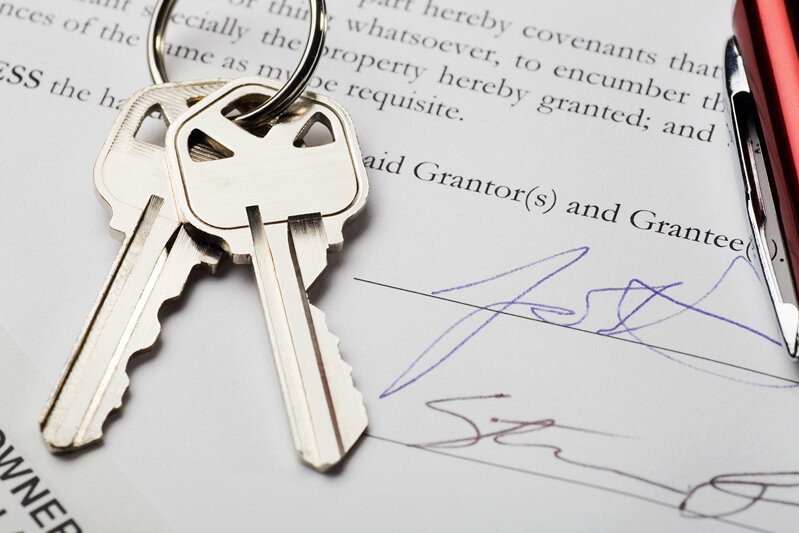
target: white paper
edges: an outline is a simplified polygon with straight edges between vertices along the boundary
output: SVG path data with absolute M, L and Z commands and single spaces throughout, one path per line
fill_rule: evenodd
M 48 385 L 7 332 L 0 327 L 0 337 L 2 341 L 3 371 L 0 375 L 0 390 L 3 396 L 2 423 L 0 430 L 0 506 L 2 531 L 57 531 L 65 533 L 83 531 L 109 531 L 120 527 L 132 531 L 170 531 L 172 527 L 167 519 L 116 463 L 108 449 L 94 448 L 89 456 L 82 454 L 67 458 L 54 456 L 47 451 L 33 424 L 41 413 L 41 397 L 48 394 Z
M 799 435 L 792 423 L 799 400 L 799 374 L 780 346 L 777 321 L 750 251 L 750 234 L 718 96 L 723 89 L 720 65 L 730 26 L 731 3 L 706 0 L 638 1 L 331 1 L 328 52 L 319 65 L 320 89 L 350 110 L 369 169 L 371 192 L 367 209 L 347 228 L 343 252 L 330 254 L 330 265 L 311 297 L 327 316 L 371 417 L 368 433 L 338 472 L 320 475 L 296 461 L 251 269 L 227 263 L 216 277 L 196 275 L 180 301 L 165 308 L 163 333 L 155 351 L 135 362 L 121 415 L 106 425 L 104 446 L 67 459 L 47 458 L 36 420 L 119 248 L 107 231 L 108 214 L 93 192 L 91 168 L 116 114 L 108 106 L 149 83 L 143 45 L 149 1 L 103 2 L 17 0 L 0 4 L 0 109 L 4 172 L 0 197 L 6 259 L 0 263 L 3 381 L 0 426 L 50 482 L 70 497 L 70 511 L 86 531 L 538 531 L 791 531 L 799 516 Z M 292 71 L 304 42 L 307 22 L 294 18 L 304 1 L 180 2 L 168 34 L 173 53 L 198 60 L 168 59 L 172 79 L 227 77 Z M 11 522 L 19 498 L 0 480 L 0 529 L 36 530 L 34 523 Z M 119 495 L 96 489 L 101 460 L 111 464 L 100 479 L 121 479 Z M 52 84 L 70 77 L 72 97 L 51 94 Z M 152 516 L 146 527 L 130 516 Z

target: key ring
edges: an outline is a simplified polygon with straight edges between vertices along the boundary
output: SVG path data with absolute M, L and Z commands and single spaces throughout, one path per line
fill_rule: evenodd
M 300 63 L 286 84 L 272 97 L 255 109 L 232 119 L 238 123 L 263 123 L 281 114 L 300 96 L 310 82 L 323 51 L 327 28 L 327 16 L 325 0 L 309 0 L 311 25 L 307 44 Z M 164 60 L 164 45 L 166 28 L 177 0 L 158 0 L 151 20 L 147 38 L 147 54 L 150 73 L 156 85 L 168 82 Z

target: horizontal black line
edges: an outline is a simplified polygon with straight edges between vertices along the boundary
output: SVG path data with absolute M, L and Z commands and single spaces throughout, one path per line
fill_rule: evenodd
M 521 315 L 504 311 L 500 311 L 470 303 L 413 290 L 382 283 L 355 277 L 354 280 L 364 283 L 441 301 L 452 303 L 471 308 L 530 321 L 544 325 L 567 329 L 571 331 L 579 332 L 606 339 L 642 346 L 713 363 L 786 382 L 799 385 L 799 381 L 727 362 L 683 351 L 614 336 L 605 335 L 592 331 L 570 326 L 543 321 L 533 317 Z
M 679 507 L 670 503 L 613 488 L 540 472 L 511 466 L 479 459 L 413 445 L 385 437 L 381 437 L 365 432 L 366 437 L 380 441 L 421 451 L 427 452 L 484 466 L 492 467 L 545 479 L 557 481 L 627 497 L 675 510 L 681 512 Z M 723 518 L 710 518 L 715 521 L 761 533 L 774 533 L 769 531 Z

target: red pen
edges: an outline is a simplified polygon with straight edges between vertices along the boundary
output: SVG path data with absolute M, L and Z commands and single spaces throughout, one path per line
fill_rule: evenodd
M 725 61 L 730 133 L 733 137 L 746 193 L 747 207 L 753 232 L 755 248 L 761 264 L 788 352 L 792 357 L 797 358 L 797 336 L 799 332 L 799 297 L 796 289 L 799 278 L 799 4 L 794 0 L 737 0 L 734 13 L 734 36 L 728 43 Z

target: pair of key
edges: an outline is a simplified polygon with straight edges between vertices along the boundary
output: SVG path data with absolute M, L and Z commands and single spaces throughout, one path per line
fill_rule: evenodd
M 125 236 L 122 247 L 40 422 L 44 439 L 53 451 L 70 451 L 101 440 L 105 418 L 120 406 L 129 382 L 126 369 L 130 356 L 152 347 L 161 331 L 157 313 L 165 301 L 179 297 L 191 271 L 198 265 L 213 269 L 226 254 L 237 263 L 252 263 L 263 307 L 296 450 L 302 461 L 322 471 L 338 463 L 366 429 L 367 419 L 362 395 L 353 385 L 350 368 L 340 357 L 337 338 L 329 332 L 322 312 L 308 303 L 307 291 L 325 268 L 328 247 L 341 247 L 343 224 L 364 206 L 369 186 L 351 119 L 340 106 L 321 96 L 303 95 L 277 119 L 254 128 L 236 124 L 235 117 L 263 103 L 277 91 L 269 81 L 257 77 L 225 83 L 221 81 L 174 83 L 153 86 L 136 93 L 123 108 L 95 166 L 95 187 L 112 209 L 111 228 Z M 164 148 L 136 138 L 143 121 L 157 110 L 170 125 Z M 320 122 L 332 135 L 332 142 L 310 147 L 304 141 L 311 127 Z

